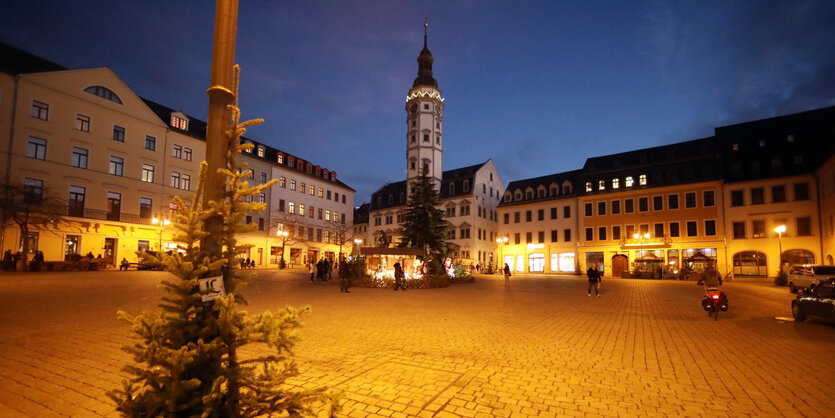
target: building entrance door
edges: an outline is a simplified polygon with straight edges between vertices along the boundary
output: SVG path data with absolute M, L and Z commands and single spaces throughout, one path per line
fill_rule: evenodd
M 625 255 L 620 254 L 612 256 L 612 277 L 621 277 L 621 273 L 628 270 L 628 257 Z
M 117 239 L 113 238 L 105 238 L 103 258 L 108 265 L 115 265 L 114 261 L 117 241 Z

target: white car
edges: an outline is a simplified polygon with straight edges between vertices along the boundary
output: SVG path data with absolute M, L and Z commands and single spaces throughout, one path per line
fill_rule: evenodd
M 788 276 L 788 285 L 791 292 L 796 294 L 799 289 L 813 287 L 822 282 L 835 277 L 835 266 L 828 266 L 804 264 L 792 266 Z

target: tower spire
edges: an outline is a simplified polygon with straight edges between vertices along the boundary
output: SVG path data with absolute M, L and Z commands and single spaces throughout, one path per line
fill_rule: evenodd
M 424 46 L 417 59 L 419 66 L 418 75 L 414 81 L 413 86 L 414 87 L 421 85 L 425 85 L 432 86 L 436 88 L 438 87 L 437 81 L 433 78 L 432 65 L 434 59 L 428 48 L 427 37 L 428 39 L 428 16 L 425 15 L 424 30 Z
M 427 42 L 428 22 L 428 15 L 424 15 L 425 20 L 424 25 L 424 49 L 428 49 L 427 46 Z

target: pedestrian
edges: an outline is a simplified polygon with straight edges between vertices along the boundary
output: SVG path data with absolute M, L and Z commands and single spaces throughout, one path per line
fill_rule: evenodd
M 343 257 L 338 266 L 338 276 L 340 279 L 340 292 L 350 293 L 350 280 L 347 263 Z
M 126 258 L 123 258 L 120 263 L 120 271 L 125 270 L 123 271 L 127 271 L 130 265 L 130 264 Z
M 405 281 L 405 275 L 400 264 L 401 263 L 394 263 L 394 276 L 395 280 L 394 291 L 400 288 L 404 291 L 406 290 Z
M 249 257 L 248 257 L 245 259 L 244 268 L 250 268 L 250 265 L 251 261 Z
M 314 278 L 316 271 L 316 267 L 315 263 L 311 260 L 308 265 L 310 276 L 310 281 L 313 282 L 314 282 Z
M 333 265 L 333 259 L 328 259 L 327 264 L 327 278 L 329 281 L 332 277 Z
M 42 264 L 43 264 L 44 260 L 42 251 L 36 251 L 30 264 L 30 270 L 36 272 L 40 270 Z
M 509 289 L 511 272 L 509 265 L 506 262 L 503 267 L 505 282 L 505 287 Z
M 245 268 L 246 259 L 244 259 L 242 258 L 240 262 L 240 268 L 243 269 Z
M 593 263 L 589 269 L 587 270 L 587 274 L 589 283 L 588 290 L 588 296 L 591 296 L 591 291 L 593 286 L 596 296 L 600 297 L 599 290 L 600 284 L 602 280 L 600 273 L 597 269 L 597 264 Z
M 14 262 L 12 254 L 10 249 L 7 249 L 4 254 L 2 261 L 2 266 L 3 270 L 8 272 L 9 271 L 14 269 Z

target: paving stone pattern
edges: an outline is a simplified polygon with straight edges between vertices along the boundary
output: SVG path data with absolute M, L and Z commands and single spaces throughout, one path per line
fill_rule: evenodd
M 786 289 L 755 282 L 733 282 L 724 286 L 732 307 L 716 321 L 708 318 L 698 303 L 703 291 L 692 282 L 604 279 L 600 297 L 586 296 L 586 280 L 574 277 L 514 276 L 509 291 L 500 276 L 479 275 L 476 282 L 444 289 L 398 291 L 354 288 L 350 294 L 341 294 L 337 283 L 310 283 L 305 271 L 261 271 L 246 292 L 250 313 L 290 306 L 312 305 L 296 352 L 301 374 L 292 384 L 300 386 L 327 386 L 344 391 L 342 414 L 352 417 L 664 416 L 832 416 L 835 402 L 831 392 L 835 370 L 830 354 L 835 352 L 835 326 L 811 321 L 796 323 L 774 317 L 789 317 L 791 296 Z M 119 308 L 134 314 L 155 309 L 161 292 L 155 287 L 165 272 L 112 272 L 0 275 L 0 405 L 0 417 L 119 416 L 104 392 L 121 386 L 121 367 L 131 359 L 119 348 L 131 342 L 127 325 L 115 319 Z

